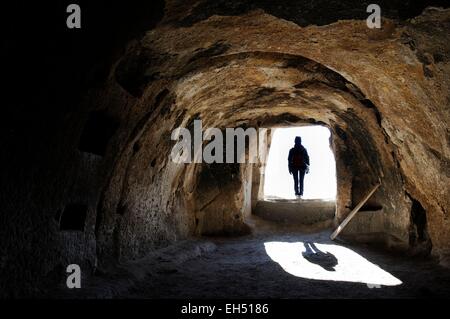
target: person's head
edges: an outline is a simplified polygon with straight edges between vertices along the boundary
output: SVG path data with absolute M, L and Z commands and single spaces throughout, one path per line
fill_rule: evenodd
M 295 142 L 294 140 L 295 144 L 296 145 L 301 145 L 301 138 L 302 137 L 298 136 L 296 137 L 295 138 Z

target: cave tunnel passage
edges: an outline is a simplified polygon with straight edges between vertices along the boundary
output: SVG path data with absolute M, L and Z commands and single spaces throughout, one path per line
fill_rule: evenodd
M 315 199 L 334 200 L 336 196 L 336 166 L 333 152 L 330 147 L 330 130 L 323 126 L 314 125 L 316 126 L 310 126 L 275 129 L 272 139 L 268 158 L 265 169 L 264 188 L 264 198 L 272 198 L 295 199 L 295 194 L 293 188 L 293 177 L 288 173 L 287 160 L 289 149 L 293 146 L 295 137 L 299 135 L 302 139 L 302 143 L 308 152 L 310 163 L 309 173 L 305 175 L 304 182 L 304 194 L 303 199 Z
M 247 7 L 242 0 L 173 0 L 160 3 L 152 14 L 144 7 L 136 7 L 122 20 L 127 5 L 113 6 L 112 13 L 91 15 L 101 27 L 67 31 L 62 17 L 53 18 L 65 31 L 49 26 L 44 38 L 33 24 L 7 38 L 8 64 L 6 79 L 12 80 L 18 89 L 6 89 L 11 96 L 11 116 L 5 116 L 2 144 L 4 168 L 0 238 L 0 296 L 40 296 L 42 291 L 57 297 L 54 287 L 62 287 L 67 296 L 132 297 L 281 297 L 408 297 L 425 295 L 450 296 L 450 272 L 440 266 L 450 267 L 450 116 L 450 38 L 450 9 L 416 7 L 415 13 L 402 18 L 394 12 L 404 12 L 402 7 L 384 10 L 383 29 L 367 29 L 367 9 L 352 1 L 336 11 L 335 1 L 317 1 L 324 5 L 311 7 L 310 1 L 293 1 L 281 11 L 261 0 Z M 169 158 L 174 143 L 170 135 L 176 128 L 195 129 L 195 119 L 201 119 L 205 128 L 276 128 L 263 144 L 271 146 L 268 162 L 244 163 L 176 163 Z M 304 199 L 293 200 L 293 182 L 287 168 L 287 156 L 295 135 L 300 135 L 311 156 L 311 172 L 306 176 Z M 380 187 L 339 235 L 343 242 L 330 242 L 330 234 L 381 180 Z M 79 264 L 89 290 L 67 290 L 67 265 Z M 39 74 L 43 77 L 23 95 L 24 74 Z M 365 276 L 367 269 L 385 279 L 375 281 Z M 29 59 L 30 46 L 39 48 L 34 59 Z M 382 285 L 384 289 L 371 289 L 366 284 Z M 411 254 L 424 255 L 424 260 L 411 258 Z M 137 22 L 133 31 L 130 22 Z

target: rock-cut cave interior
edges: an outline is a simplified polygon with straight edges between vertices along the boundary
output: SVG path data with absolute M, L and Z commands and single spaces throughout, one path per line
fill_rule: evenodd
M 139 2 L 79 1 L 81 28 L 69 28 L 66 24 L 68 1 L 35 2 L 24 11 L 18 2 L 1 7 L 9 26 L 4 29 L 2 74 L 6 84 L 1 130 L 0 298 L 10 298 L 384 298 L 450 297 L 450 7 L 447 1 L 376 1 L 381 9 L 380 27 L 368 27 L 367 1 L 165 0 Z M 178 127 L 191 133 L 199 120 L 204 128 L 241 128 L 267 132 L 257 143 L 268 152 L 254 162 L 177 162 L 170 156 L 176 141 L 171 136 Z M 276 135 L 297 130 L 325 131 L 325 148 L 333 162 L 327 168 L 318 166 L 319 157 L 311 155 L 311 172 L 305 179 L 305 193 L 314 179 L 321 191 L 331 182 L 333 198 L 276 197 L 282 186 L 269 189 L 267 177 L 284 179 L 292 187 L 286 161 L 293 139 L 282 149 Z M 68 289 L 69 264 L 81 270 L 82 289 Z M 303 138 L 307 148 L 319 143 L 315 134 Z M 332 177 L 312 177 L 328 168 Z M 271 150 L 279 162 L 266 161 Z M 331 235 L 346 220 L 337 237 Z M 252 147 L 248 138 L 244 151 Z

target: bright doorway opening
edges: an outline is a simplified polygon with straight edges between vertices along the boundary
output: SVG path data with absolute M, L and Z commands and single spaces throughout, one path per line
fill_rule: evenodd
M 316 126 L 306 126 L 291 128 L 279 128 L 274 131 L 265 170 L 264 185 L 264 198 L 295 199 L 293 176 L 289 174 L 288 167 L 288 155 L 289 151 L 294 145 L 294 140 L 296 136 L 301 136 L 303 145 L 307 150 L 310 160 L 310 164 L 309 173 L 305 175 L 304 182 L 304 194 L 303 199 L 312 199 L 335 200 L 336 196 L 336 167 L 334 155 L 330 146 L 330 131 L 327 127 L 315 125 Z

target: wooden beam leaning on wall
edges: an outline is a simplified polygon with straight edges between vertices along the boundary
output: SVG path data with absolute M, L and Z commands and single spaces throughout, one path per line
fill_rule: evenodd
M 381 184 L 380 182 L 375 185 L 367 195 L 363 199 L 349 214 L 344 220 L 330 236 L 331 240 L 334 240 L 338 235 L 346 226 L 355 215 L 367 201 L 374 193 L 378 188 Z

